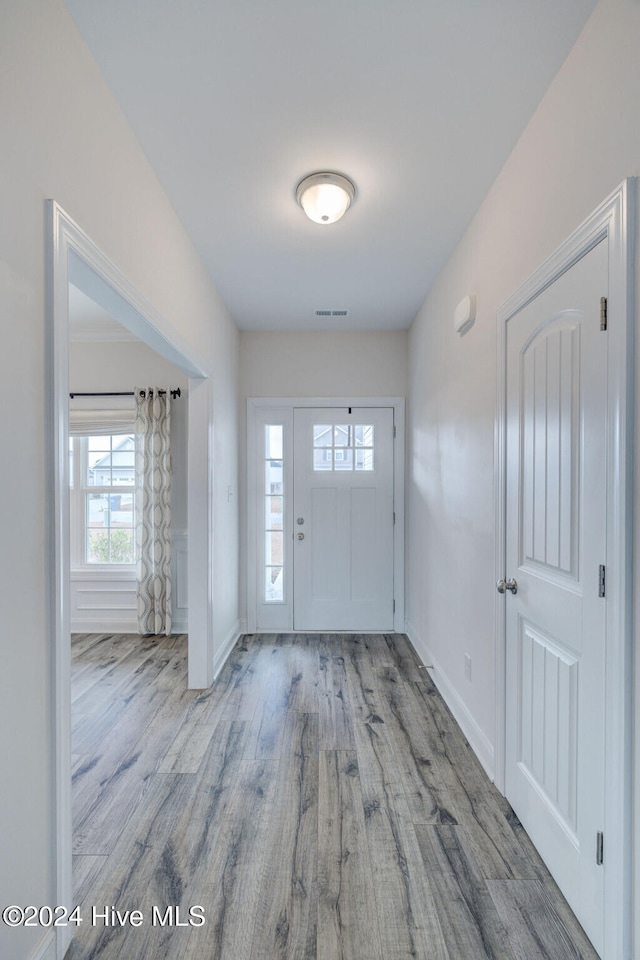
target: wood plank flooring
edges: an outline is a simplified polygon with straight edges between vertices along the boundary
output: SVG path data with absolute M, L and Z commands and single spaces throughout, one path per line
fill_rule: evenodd
M 509 806 L 489 782 L 406 637 L 399 635 L 258 635 L 241 638 L 212 689 L 200 692 L 186 690 L 186 638 L 76 635 L 72 640 L 74 879 L 82 922 L 68 956 L 70 960 L 497 960 L 598 960 L 596 955 Z M 92 908 L 143 912 L 141 926 L 101 919 L 92 924 Z M 189 909 L 200 906 L 205 924 L 190 925 Z

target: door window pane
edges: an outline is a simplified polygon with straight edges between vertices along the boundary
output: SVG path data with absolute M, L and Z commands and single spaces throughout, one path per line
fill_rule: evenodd
M 281 495 L 283 492 L 283 461 L 266 460 L 266 472 L 265 476 L 266 484 L 266 493 L 274 495 Z
M 332 425 L 318 424 L 313 426 L 313 471 L 374 471 L 374 426 L 369 424 L 338 424 Z
M 331 448 L 324 448 L 322 449 L 314 449 L 313 453 L 314 459 L 314 471 L 328 470 L 332 470 L 333 464 L 333 452 Z
M 271 531 L 267 531 L 265 538 L 265 548 L 266 564 L 270 566 L 281 566 L 283 559 L 283 536 L 282 532 Z
M 373 425 L 358 425 L 354 427 L 355 445 L 357 447 L 362 446 L 369 447 L 373 447 L 374 428 Z
M 353 470 L 353 450 L 349 449 L 336 449 L 334 452 L 335 456 L 334 463 L 334 471 L 347 470 Z
M 355 467 L 356 471 L 372 471 L 374 468 L 374 453 L 373 449 L 355 449 Z
M 327 424 L 321 425 L 313 425 L 313 443 L 314 447 L 321 447 L 332 446 L 332 426 Z
M 283 530 L 283 497 L 279 496 L 267 496 L 265 503 L 265 526 L 267 530 Z
M 346 447 L 350 446 L 351 436 L 351 427 L 348 425 L 335 425 L 334 430 L 334 447 Z
M 283 571 L 283 567 L 267 567 L 265 571 L 265 602 L 270 603 L 282 603 L 284 600 L 284 592 Z
M 266 454 L 267 459 L 282 459 L 283 455 L 283 425 L 266 425 L 265 430 Z

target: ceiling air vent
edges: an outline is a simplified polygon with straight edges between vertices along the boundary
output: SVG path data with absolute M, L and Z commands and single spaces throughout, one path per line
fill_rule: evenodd
M 319 318 L 338 317 L 346 317 L 350 314 L 347 309 L 335 310 L 324 310 L 318 309 L 314 311 L 314 316 Z

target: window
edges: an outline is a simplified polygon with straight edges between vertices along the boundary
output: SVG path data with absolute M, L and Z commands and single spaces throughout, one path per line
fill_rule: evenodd
M 264 602 L 269 603 L 284 603 L 284 544 L 283 540 L 284 494 L 283 424 L 268 424 L 264 426 L 265 454 L 264 522 L 265 544 L 265 561 Z
M 374 425 L 337 425 L 319 424 L 313 426 L 313 462 L 315 471 L 374 471 Z
M 74 567 L 109 565 L 131 566 L 135 563 L 134 536 L 135 441 L 133 434 L 121 434 L 71 437 L 70 442 L 71 515 L 72 563 Z

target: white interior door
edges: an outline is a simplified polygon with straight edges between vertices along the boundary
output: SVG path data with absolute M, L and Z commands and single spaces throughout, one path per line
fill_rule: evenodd
M 296 630 L 392 630 L 394 622 L 393 501 L 393 408 L 295 409 L 294 414 L 294 625 Z
M 608 291 L 608 240 L 601 242 L 511 319 L 507 331 L 507 462 L 506 575 L 517 582 L 517 593 L 506 592 L 506 795 L 595 946 L 603 951 L 603 870 L 597 854 L 599 832 L 604 831 L 604 712 L 606 597 L 601 596 L 600 574 L 606 551 L 606 475 L 607 333 L 600 330 L 600 300 Z

